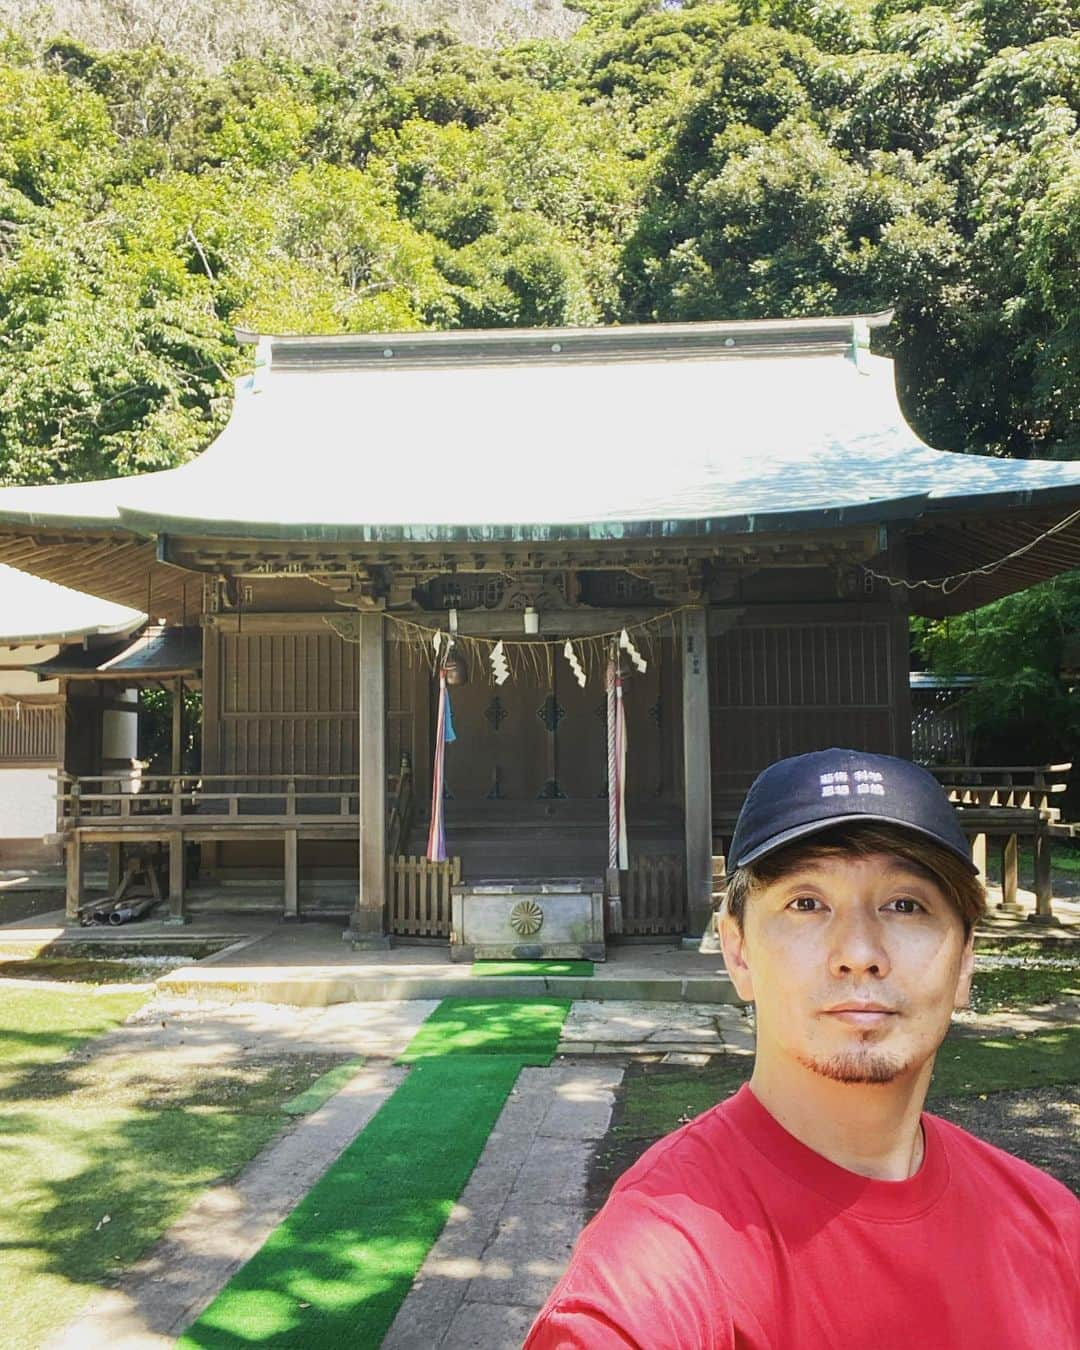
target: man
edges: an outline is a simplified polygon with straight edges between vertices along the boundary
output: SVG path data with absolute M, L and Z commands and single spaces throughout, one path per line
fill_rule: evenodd
M 986 903 L 954 811 L 929 772 L 895 758 L 835 749 L 782 760 L 761 773 L 746 798 L 733 835 L 721 935 L 726 965 L 739 995 L 755 1005 L 756 1053 L 751 1081 L 732 1097 L 653 1146 L 616 1184 L 606 1205 L 580 1237 L 570 1266 L 526 1340 L 526 1349 L 636 1347 L 646 1350 L 1058 1350 L 1080 1347 L 1080 1205 L 1067 1189 L 1043 1173 L 921 1110 L 953 1008 L 966 1003 L 973 967 L 973 928 Z

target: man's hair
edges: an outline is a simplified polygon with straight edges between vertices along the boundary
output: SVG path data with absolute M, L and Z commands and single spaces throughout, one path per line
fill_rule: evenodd
M 986 911 L 986 896 L 982 883 L 955 854 L 930 839 L 887 823 L 855 823 L 839 825 L 804 840 L 797 840 L 762 859 L 739 868 L 731 876 L 725 889 L 724 908 L 742 931 L 746 904 L 754 892 L 768 887 L 807 863 L 828 858 L 860 858 L 877 853 L 889 854 L 928 876 L 938 884 L 961 918 L 966 938 Z

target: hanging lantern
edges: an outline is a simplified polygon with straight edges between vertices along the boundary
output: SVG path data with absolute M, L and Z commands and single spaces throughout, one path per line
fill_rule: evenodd
M 468 680 L 468 668 L 464 656 L 455 650 L 451 650 L 443 661 L 443 668 L 448 686 L 464 685 Z

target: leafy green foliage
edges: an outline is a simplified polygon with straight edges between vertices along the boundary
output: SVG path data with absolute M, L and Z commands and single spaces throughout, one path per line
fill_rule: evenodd
M 150 31 L 138 3 L 131 8 L 127 45 L 103 51 L 92 44 L 111 29 L 92 5 L 67 34 L 44 36 L 37 18 L 0 42 L 0 482 L 52 482 L 169 467 L 199 452 L 222 424 L 244 357 L 231 328 L 320 332 L 845 313 L 897 306 L 887 335 L 905 408 L 922 437 L 941 448 L 1051 457 L 1080 454 L 1080 24 L 1069 0 L 578 0 L 580 27 L 539 24 L 537 36 L 500 46 L 469 46 L 443 27 L 440 9 L 426 28 L 387 10 L 360 21 L 331 4 L 310 12 L 304 42 L 288 40 L 284 9 L 273 5 L 262 41 L 240 41 L 241 7 L 222 8 L 218 36 L 236 56 L 203 61 L 217 38 L 183 34 L 179 10 Z M 525 31 L 494 6 L 483 10 L 491 32 Z
M 1066 664 L 1066 640 L 1080 630 L 1080 573 L 1073 572 L 950 620 L 913 620 L 915 646 L 927 667 L 944 674 L 973 673 L 984 677 L 964 698 L 982 762 L 1032 764 L 1076 759 L 1080 751 L 1080 704 L 1076 698 L 1075 675 Z

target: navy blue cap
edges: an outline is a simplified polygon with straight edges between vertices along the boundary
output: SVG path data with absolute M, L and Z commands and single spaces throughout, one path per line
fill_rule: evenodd
M 935 841 L 964 861 L 973 873 L 977 872 L 955 811 L 937 780 L 923 767 L 895 757 L 847 749 L 835 748 L 778 760 L 763 771 L 752 784 L 738 816 L 728 855 L 728 873 L 761 859 L 787 845 L 844 823 L 876 821 L 896 825 Z

